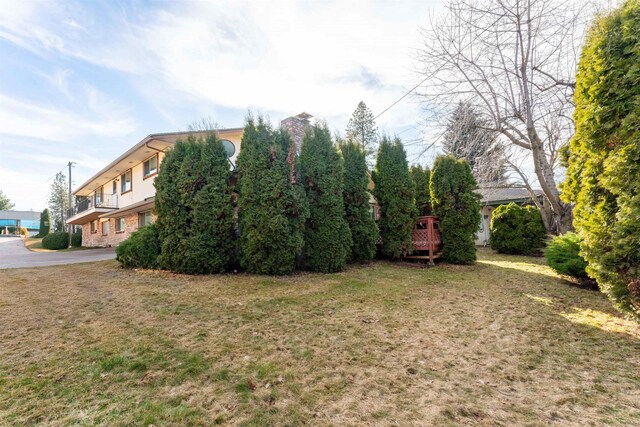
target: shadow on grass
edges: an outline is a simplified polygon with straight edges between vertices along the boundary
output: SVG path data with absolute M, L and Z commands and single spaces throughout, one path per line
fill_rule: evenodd
M 535 283 L 537 288 L 546 285 L 543 289 L 528 289 L 523 292 L 524 296 L 541 305 L 538 310 L 543 310 L 570 322 L 575 325 L 585 326 L 610 333 L 622 334 L 635 340 L 640 340 L 640 325 L 631 320 L 627 319 L 612 308 L 603 308 L 610 303 L 603 294 L 596 292 L 590 286 L 582 286 L 570 281 L 554 272 L 551 268 L 544 264 L 544 258 L 497 255 L 483 250 L 479 255 L 479 264 L 517 272 L 527 279 L 523 283 Z M 542 294 L 533 290 L 544 291 Z M 598 307 L 593 306 L 594 302 Z

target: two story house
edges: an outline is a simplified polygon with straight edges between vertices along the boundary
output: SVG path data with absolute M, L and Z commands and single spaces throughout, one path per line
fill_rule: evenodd
M 171 149 L 177 140 L 192 135 L 196 137 L 206 137 L 206 132 L 178 132 L 149 135 L 109 164 L 76 189 L 73 193 L 80 201 L 68 212 L 67 223 L 82 226 L 82 246 L 115 246 L 130 236 L 133 231 L 154 221 L 153 209 L 155 198 L 155 188 L 153 184 L 167 150 Z M 234 165 L 239 151 L 243 128 L 217 130 L 218 137 L 222 140 L 232 165 Z
M 72 193 L 79 202 L 68 211 L 67 223 L 82 226 L 82 245 L 90 247 L 101 246 L 116 246 L 127 238 L 137 229 L 154 221 L 155 188 L 153 183 L 162 165 L 162 161 L 167 151 L 171 149 L 177 140 L 186 139 L 190 134 L 197 138 L 206 136 L 207 132 L 177 132 L 169 133 L 151 134 L 136 144 L 89 179 Z M 235 167 L 244 128 L 216 129 L 217 136 L 221 139 L 229 157 L 231 168 Z M 299 147 L 310 116 L 305 112 L 282 121 L 280 125 L 290 133 L 295 144 Z

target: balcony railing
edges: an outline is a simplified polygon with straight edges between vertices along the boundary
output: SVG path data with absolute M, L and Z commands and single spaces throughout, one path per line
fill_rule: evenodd
M 67 218 L 70 218 L 85 211 L 95 208 L 118 208 L 118 201 L 116 193 L 111 195 L 103 195 L 100 197 L 93 196 L 89 198 L 84 199 L 77 203 L 77 205 L 67 210 Z

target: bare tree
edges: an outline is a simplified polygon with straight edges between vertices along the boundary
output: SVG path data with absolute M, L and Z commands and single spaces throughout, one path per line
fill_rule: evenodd
M 188 126 L 188 132 L 211 132 L 216 131 L 220 129 L 220 125 L 210 116 L 206 116 L 208 117 L 203 117 L 190 123 Z
M 487 130 L 487 122 L 478 113 L 475 108 L 466 103 L 459 103 L 448 119 L 442 141 L 442 148 L 445 153 L 452 155 L 456 158 L 464 158 L 468 163 L 477 182 L 481 184 L 507 185 L 506 169 L 505 146 L 498 141 L 496 131 Z
M 568 142 L 575 129 L 571 116 L 573 109 L 572 98 L 575 85 L 573 81 L 586 22 L 591 16 L 584 5 L 556 0 L 451 0 L 444 15 L 434 22 L 430 30 L 422 30 L 424 45 L 419 55 L 421 70 L 425 78 L 425 84 L 418 93 L 436 118 L 451 111 L 460 102 L 470 103 L 484 118 L 487 130 L 498 132 L 508 154 L 507 164 L 521 178 L 526 177 L 528 168 L 534 172 L 535 180 L 521 179 L 535 201 L 532 185 L 539 185 L 544 194 L 543 218 L 547 229 L 561 233 L 571 229 L 571 207 L 561 201 L 556 181 L 559 173 L 559 149 Z M 521 161 L 524 155 L 529 160 L 525 164 Z

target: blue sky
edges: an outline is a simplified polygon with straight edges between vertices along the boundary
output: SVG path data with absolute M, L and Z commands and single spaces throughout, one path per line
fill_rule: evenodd
M 247 110 L 268 115 L 275 125 L 283 118 L 304 111 L 328 122 L 331 129 L 342 132 L 357 103 L 362 99 L 377 114 L 421 80 L 416 73 L 415 54 L 420 42 L 419 27 L 428 25 L 430 14 L 439 12 L 442 1 L 267 1 L 127 2 L 105 1 L 57 2 L 0 0 L 0 187 L 16 204 L 15 209 L 44 209 L 52 177 L 70 161 L 75 162 L 73 185 L 78 185 L 149 133 L 185 130 L 190 122 L 209 116 L 223 127 L 241 127 Z M 419 137 L 420 106 L 408 98 L 377 119 L 380 130 L 411 140 Z

